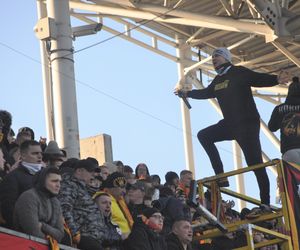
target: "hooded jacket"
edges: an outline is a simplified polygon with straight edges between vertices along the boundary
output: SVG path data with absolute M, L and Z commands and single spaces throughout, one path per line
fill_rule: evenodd
M 126 241 L 125 246 L 125 250 L 167 250 L 166 245 L 163 237 L 159 234 L 150 229 L 146 224 L 145 225 L 141 219 L 135 222 L 131 233 Z
M 0 190 L 1 210 L 3 217 L 6 222 L 5 226 L 9 228 L 13 228 L 13 213 L 16 201 L 22 193 L 33 187 L 33 183 L 34 173 L 30 171 L 25 167 L 21 163 L 18 167 L 4 177 L 4 178 L 0 185 Z
M 167 250 L 192 250 L 192 248 L 190 244 L 188 244 L 186 249 L 184 249 L 184 248 L 178 237 L 174 233 L 170 233 L 166 238 Z
M 38 175 L 35 180 L 34 187 L 28 190 L 21 195 L 17 201 L 15 206 L 14 215 L 14 225 L 16 230 L 38 237 L 43 238 L 47 235 L 51 236 L 59 242 L 63 238 L 64 234 L 63 219 L 59 201 L 54 194 L 50 193 L 45 187 L 46 178 L 52 168 L 45 168 L 36 175 Z

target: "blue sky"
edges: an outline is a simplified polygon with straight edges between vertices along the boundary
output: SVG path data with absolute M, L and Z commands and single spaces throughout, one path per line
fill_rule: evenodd
M 114 160 L 120 160 L 134 168 L 139 162 L 145 162 L 149 167 L 151 174 L 159 174 L 164 180 L 164 174 L 171 170 L 178 173 L 185 168 L 182 129 L 179 100 L 173 94 L 173 89 L 178 79 L 176 63 L 162 57 L 119 38 L 115 38 L 109 41 L 79 53 L 75 54 L 75 71 L 80 137 L 83 138 L 104 133 L 112 136 Z M 37 137 L 46 135 L 43 101 L 43 89 L 39 49 L 39 42 L 33 32 L 33 28 L 37 21 L 36 5 L 34 1 L 15 0 L 3 2 L 0 18 L 1 33 L 0 38 L 0 55 L 1 77 L 0 84 L 2 91 L 0 108 L 10 111 L 13 116 L 13 126 L 14 131 L 23 126 L 28 126 L 33 128 Z M 194 152 L 197 179 L 213 175 L 209 160 L 196 138 L 197 131 L 217 122 L 220 117 L 207 101 L 191 100 L 192 108 L 191 112 Z M 105 39 L 113 35 L 101 30 L 97 35 L 79 38 L 73 44 L 76 50 Z M 225 171 L 233 170 L 232 149 L 231 143 L 227 142 L 218 143 L 218 147 L 225 166 Z M 267 121 L 273 108 L 270 104 L 256 99 L 261 116 Z M 262 136 L 262 146 L 271 158 L 278 158 L 281 154 Z M 246 190 L 257 197 L 258 193 L 253 173 L 247 175 Z M 275 184 L 273 175 L 268 171 L 273 184 L 272 202 L 274 202 Z M 235 186 L 232 178 L 231 185 Z

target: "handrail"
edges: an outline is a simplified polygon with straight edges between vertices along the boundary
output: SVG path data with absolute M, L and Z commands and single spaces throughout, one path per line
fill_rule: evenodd
M 257 218 L 249 220 L 244 220 L 229 224 L 224 224 L 228 231 L 229 232 L 233 232 L 244 229 L 247 237 L 247 247 L 238 248 L 239 250 L 244 249 L 254 249 L 275 244 L 280 244 L 283 250 L 293 250 L 292 241 L 295 246 L 295 238 L 293 242 L 292 234 L 296 233 L 291 231 L 293 230 L 290 225 L 289 210 L 290 208 L 287 203 L 287 195 L 284 185 L 281 184 L 281 190 L 280 194 L 282 203 L 282 207 L 270 206 L 274 213 L 263 214 Z M 268 162 L 251 166 L 209 177 L 197 180 L 199 197 L 200 201 L 204 201 L 204 192 L 203 187 L 209 188 L 217 186 L 216 184 L 212 185 L 214 183 L 223 178 L 245 173 L 267 167 L 271 166 L 275 166 L 280 181 L 284 181 L 284 176 L 282 160 L 278 159 L 275 159 Z M 221 193 L 224 193 L 228 195 L 248 202 L 257 205 L 261 205 L 261 201 L 246 195 L 238 193 L 227 188 L 218 188 L 217 191 L 221 200 Z M 279 233 L 279 232 L 266 229 L 252 224 L 262 221 L 266 221 L 274 219 L 280 219 L 281 217 L 280 224 L 288 235 Z M 209 239 L 225 235 L 216 228 L 205 230 L 201 236 L 195 237 L 202 240 Z M 275 238 L 264 242 L 255 244 L 252 234 L 253 230 L 271 235 Z M 213 203 L 215 207 L 217 207 L 215 203 Z

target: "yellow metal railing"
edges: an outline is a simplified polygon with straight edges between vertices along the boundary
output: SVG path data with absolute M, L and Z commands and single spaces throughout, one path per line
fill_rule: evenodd
M 243 200 L 256 205 L 261 205 L 260 201 L 249 196 L 235 192 L 226 188 L 218 188 L 217 192 L 215 189 L 217 181 L 223 178 L 242 174 L 262 168 L 273 166 L 275 167 L 278 174 L 278 179 L 280 188 L 281 208 L 271 206 L 273 213 L 263 214 L 257 218 L 249 220 L 243 220 L 230 224 L 224 224 L 229 233 L 234 232 L 243 228 L 245 232 L 247 240 L 247 246 L 236 249 L 236 250 L 257 249 L 266 246 L 270 246 L 275 244 L 279 244 L 282 250 L 298 250 L 299 246 L 298 242 L 293 241 L 292 236 L 298 232 L 291 232 L 290 219 L 289 215 L 291 207 L 287 203 L 286 184 L 284 178 L 283 165 L 281 160 L 276 159 L 269 162 L 248 167 L 228 172 L 214 176 L 202 179 L 197 181 L 199 197 L 200 202 L 204 202 L 204 187 L 210 188 L 216 192 L 215 196 L 219 196 L 221 202 L 221 193 Z M 258 222 L 272 220 L 277 219 L 284 234 L 276 231 L 267 229 L 253 224 Z M 223 233 L 217 229 L 212 229 L 204 231 L 203 235 L 196 237 L 202 240 L 212 239 L 223 235 Z M 258 232 L 270 235 L 273 239 L 254 244 L 253 232 Z M 213 204 L 213 207 L 218 207 L 218 204 Z M 214 198 L 212 202 L 217 202 Z M 212 212 L 216 215 L 215 211 Z

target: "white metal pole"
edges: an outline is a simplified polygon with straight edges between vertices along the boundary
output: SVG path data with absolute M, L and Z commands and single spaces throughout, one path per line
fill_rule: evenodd
M 51 95 L 52 97 L 51 91 L 52 93 L 51 87 L 49 62 L 47 52 L 46 46 L 46 42 L 40 40 L 40 51 L 42 67 L 43 87 L 44 93 L 43 91 L 44 97 L 44 108 L 46 125 L 47 137 L 48 140 L 54 140 L 54 129 L 52 121 L 53 113 L 52 106 L 53 108 L 52 100 Z M 46 4 L 41 0 L 37 0 L 37 7 L 38 19 L 43 19 L 41 18 L 47 17 L 47 13 Z
M 190 114 L 189 110 L 186 106 L 182 99 L 180 101 L 182 117 L 183 129 L 184 145 L 185 155 L 186 165 L 186 169 L 187 169 L 193 172 L 195 178 L 195 170 L 193 153 L 192 136 L 191 123 L 190 118 Z M 177 37 L 178 47 L 176 50 L 177 57 L 179 58 L 179 62 L 177 63 L 178 73 L 178 77 L 179 81 L 186 78 L 184 75 L 184 69 L 186 65 L 184 65 L 184 63 L 187 58 L 190 60 L 190 48 L 185 49 L 181 48 L 182 46 L 180 45 L 185 44 L 185 43 L 184 39 Z M 182 84 L 186 84 L 184 80 Z
M 280 142 L 278 138 L 268 129 L 268 127 L 265 122 L 261 119 L 260 120 L 261 128 L 264 133 L 276 148 L 280 151 Z
M 51 57 L 52 69 L 53 91 L 55 134 L 56 140 L 59 146 L 67 151 L 69 157 L 79 157 L 79 135 L 78 124 L 77 107 L 75 83 L 74 64 L 72 52 L 73 48 L 72 43 L 72 32 L 70 23 L 69 0 L 47 0 L 47 4 L 48 16 L 55 20 L 57 31 L 57 38 L 51 40 Z
M 234 169 L 237 170 L 242 168 L 242 158 L 241 149 L 237 142 L 235 141 L 232 142 L 234 165 Z M 237 175 L 235 175 L 236 184 L 236 188 L 237 192 L 241 194 L 245 194 L 245 187 L 244 176 L 241 174 Z M 238 199 L 238 205 L 239 211 L 246 207 L 246 202 L 242 200 Z

